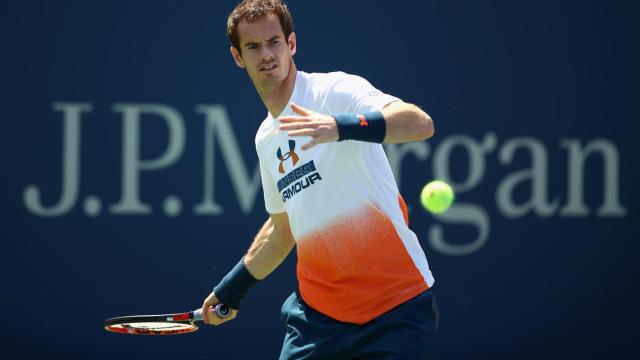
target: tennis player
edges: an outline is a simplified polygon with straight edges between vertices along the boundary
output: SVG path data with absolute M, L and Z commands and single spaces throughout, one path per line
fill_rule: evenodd
M 425 140 L 434 134 L 432 119 L 419 108 L 378 90 L 361 77 L 340 72 L 326 73 L 306 73 L 297 69 L 293 60 L 297 42 L 288 8 L 282 0 L 244 0 L 236 7 L 228 18 L 227 31 L 235 64 L 246 71 L 268 111 L 256 134 L 255 143 L 259 159 L 265 204 L 269 218 L 259 231 L 247 253 L 213 290 L 202 305 L 206 323 L 216 325 L 235 318 L 242 299 L 254 285 L 269 275 L 296 246 L 298 255 L 297 274 L 300 288 L 286 300 L 282 308 L 282 317 L 287 328 L 280 359 L 422 359 L 430 357 L 436 325 L 435 303 L 431 289 L 434 279 L 416 236 L 409 228 L 406 206 L 400 195 L 381 143 L 400 143 Z M 221 301 L 233 308 L 231 317 L 220 319 L 212 313 L 212 307 Z

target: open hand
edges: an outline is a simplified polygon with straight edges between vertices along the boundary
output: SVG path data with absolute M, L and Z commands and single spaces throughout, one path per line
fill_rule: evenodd
M 301 147 L 302 150 L 307 150 L 318 144 L 332 142 L 338 140 L 339 136 L 338 128 L 334 117 L 327 115 L 315 112 L 292 103 L 291 107 L 298 116 L 287 116 L 279 118 L 281 123 L 280 130 L 287 131 L 289 136 L 293 137 L 302 136 L 309 136 L 313 139 Z

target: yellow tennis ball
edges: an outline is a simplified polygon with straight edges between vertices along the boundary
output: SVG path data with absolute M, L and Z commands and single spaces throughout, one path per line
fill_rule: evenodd
M 420 199 L 424 208 L 429 211 L 437 214 L 442 213 L 450 207 L 454 200 L 455 196 L 453 190 L 446 182 L 438 180 L 434 180 L 425 185 L 421 192 Z

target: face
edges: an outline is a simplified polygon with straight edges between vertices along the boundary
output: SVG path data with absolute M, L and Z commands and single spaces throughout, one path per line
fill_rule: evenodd
M 240 41 L 240 49 L 230 48 L 235 61 L 238 66 L 247 70 L 249 76 L 256 87 L 276 86 L 283 82 L 288 76 L 292 61 L 292 57 L 296 51 L 295 33 L 291 33 L 288 40 L 286 39 L 278 18 L 275 14 L 270 13 L 264 17 L 251 22 L 243 21 L 238 24 L 238 33 Z

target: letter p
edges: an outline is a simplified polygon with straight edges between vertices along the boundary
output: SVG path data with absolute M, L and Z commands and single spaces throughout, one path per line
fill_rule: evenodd
M 151 213 L 151 207 L 141 202 L 139 196 L 140 185 L 139 180 L 141 171 L 149 171 L 162 169 L 171 165 L 181 157 L 185 143 L 185 132 L 183 120 L 178 112 L 173 108 L 160 104 L 116 104 L 112 107 L 114 112 L 122 113 L 123 119 L 123 130 L 122 137 L 123 141 L 122 164 L 122 193 L 120 201 L 109 208 L 113 214 L 146 214 Z M 145 160 L 140 159 L 140 123 L 142 114 L 155 115 L 154 118 L 162 118 L 168 126 L 168 142 L 165 152 L 155 159 Z

